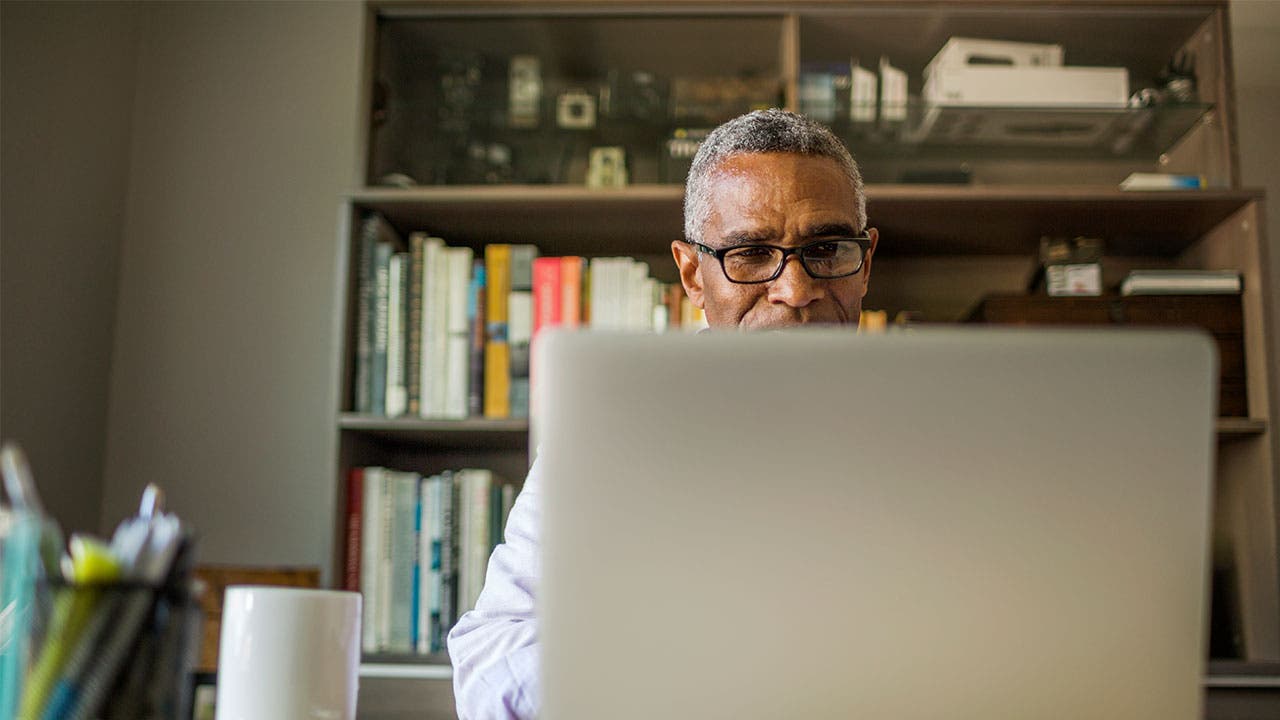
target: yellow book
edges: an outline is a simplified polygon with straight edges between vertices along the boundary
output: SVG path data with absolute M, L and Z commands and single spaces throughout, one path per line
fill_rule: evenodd
M 508 296 L 510 292 L 510 274 L 511 246 L 507 244 L 489 244 L 485 249 L 486 283 L 486 328 L 484 394 L 484 417 L 494 419 L 504 419 L 510 417 L 510 363 L 508 341 Z

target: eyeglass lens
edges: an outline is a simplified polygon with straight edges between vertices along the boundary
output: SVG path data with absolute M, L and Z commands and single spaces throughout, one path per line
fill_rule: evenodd
M 862 247 L 854 240 L 835 240 L 807 246 L 800 251 L 801 260 L 809 274 L 817 278 L 831 278 L 849 275 L 857 271 L 862 262 Z M 779 271 L 784 258 L 783 250 L 764 246 L 745 246 L 728 251 L 722 259 L 726 274 L 730 280 L 741 282 L 755 282 L 769 279 Z

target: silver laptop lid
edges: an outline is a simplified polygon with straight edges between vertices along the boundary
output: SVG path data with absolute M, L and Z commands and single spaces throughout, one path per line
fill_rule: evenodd
M 869 337 L 832 331 L 686 336 L 557 335 L 541 341 L 537 428 L 545 489 L 540 607 L 545 719 L 675 717 L 720 718 L 1198 718 L 1200 710 L 1217 357 L 1209 339 L 1193 333 L 953 329 Z

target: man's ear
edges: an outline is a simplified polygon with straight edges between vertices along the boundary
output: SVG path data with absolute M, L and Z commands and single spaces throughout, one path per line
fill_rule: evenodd
M 701 265 L 697 257 L 697 250 L 691 245 L 681 241 L 673 241 L 671 245 L 672 253 L 680 275 L 680 279 L 686 293 L 693 305 L 704 310 L 703 288 L 700 273 Z
M 863 280 L 861 290 L 861 296 L 864 298 L 869 288 L 869 280 L 873 258 L 878 244 L 878 230 L 875 228 L 868 228 L 867 233 L 870 239 L 870 245 L 861 272 Z

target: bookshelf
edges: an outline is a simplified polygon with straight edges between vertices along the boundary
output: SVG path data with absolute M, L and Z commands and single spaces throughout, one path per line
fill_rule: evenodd
M 647 261 L 658 280 L 676 280 L 667 245 L 681 234 L 682 175 L 664 154 L 673 135 L 698 126 L 695 111 L 671 117 L 675 81 L 685 75 L 746 78 L 771 91 L 777 103 L 798 110 L 801 70 L 859 57 L 866 68 L 883 54 L 908 74 L 911 98 L 904 127 L 868 128 L 839 118 L 830 124 L 846 140 L 867 176 L 868 213 L 882 238 L 866 308 L 916 312 L 925 322 L 958 323 L 988 294 L 1026 292 L 1042 235 L 1104 239 L 1103 286 L 1113 288 L 1133 268 L 1237 268 L 1244 274 L 1241 308 L 1248 414 L 1219 420 L 1214 529 L 1219 635 L 1214 644 L 1244 663 L 1280 660 L 1280 556 L 1277 551 L 1280 445 L 1272 412 L 1280 401 L 1275 309 L 1260 191 L 1239 187 L 1225 2 L 1165 0 L 1066 2 L 976 2 L 712 2 L 692 3 L 385 2 L 370 4 L 367 15 L 365 185 L 342 200 L 337 292 L 341 401 L 333 422 L 339 441 L 333 476 L 342 509 L 346 472 L 365 463 L 432 471 L 481 464 L 517 481 L 530 463 L 527 420 L 383 418 L 353 413 L 355 253 L 362 216 L 379 212 L 402 236 L 421 229 L 479 252 L 494 242 L 537 244 L 542 255 L 631 256 Z M 1063 44 L 1069 64 L 1127 67 L 1131 90 L 1149 86 L 1180 49 L 1194 54 L 1198 101 L 1177 106 L 1114 110 L 1112 133 L 1088 147 L 919 140 L 910 131 L 927 107 L 919 98 L 921 73 L 933 54 L 953 35 Z M 669 98 L 661 115 L 641 101 L 585 130 L 556 127 L 555 97 L 578 90 L 622 92 L 610 69 L 651 74 Z M 509 59 L 518 54 L 541 60 L 542 106 L 537 129 L 511 128 L 506 95 Z M 623 188 L 589 188 L 584 185 L 589 149 L 600 144 L 625 146 L 631 182 Z M 371 677 L 444 678 L 445 657 L 369 657 L 365 670 Z M 1204 190 L 1122 191 L 1117 184 L 1131 172 L 1178 172 L 1203 176 Z M 479 66 L 470 101 L 440 110 L 441 74 L 465 75 L 468 62 Z M 466 150 L 447 139 L 507 147 L 511 166 L 457 167 Z M 960 185 L 903 183 L 913 172 L 963 169 L 971 181 Z M 1031 113 L 1040 122 L 1067 123 L 1078 108 Z M 383 185 L 396 172 L 416 179 L 412 188 Z M 721 104 L 724 110 L 752 95 L 749 87 Z M 1027 108 L 986 108 L 987 115 L 1026 113 Z M 335 577 L 341 577 L 341 546 L 334 548 Z M 334 537 L 343 538 L 341 512 Z

